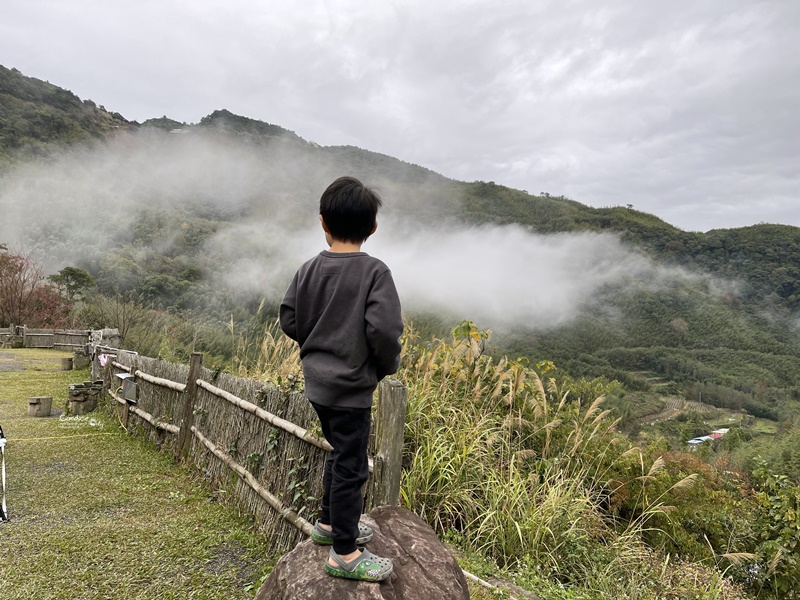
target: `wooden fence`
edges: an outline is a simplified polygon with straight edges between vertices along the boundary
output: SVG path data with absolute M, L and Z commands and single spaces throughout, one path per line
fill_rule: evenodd
M 325 457 L 331 446 L 322 438 L 315 412 L 300 391 L 282 388 L 204 368 L 201 354 L 193 354 L 190 365 L 174 364 L 121 351 L 98 348 L 95 355 L 94 372 L 102 375 L 107 392 L 112 399 L 111 409 L 130 433 L 146 436 L 159 448 L 195 465 L 223 498 L 232 501 L 255 518 L 258 526 L 269 536 L 277 550 L 288 550 L 310 533 L 322 493 L 321 484 Z M 407 390 L 398 381 L 386 380 L 379 387 L 374 411 L 369 450 L 371 477 L 365 487 L 365 510 L 381 505 L 398 503 Z M 125 400 L 121 377 L 135 376 L 136 403 Z
M 83 347 L 91 341 L 91 331 L 85 330 L 41 329 L 34 329 L 23 326 L 12 325 L 7 328 L 0 329 L 0 347 L 48 348 L 52 348 L 70 351 Z

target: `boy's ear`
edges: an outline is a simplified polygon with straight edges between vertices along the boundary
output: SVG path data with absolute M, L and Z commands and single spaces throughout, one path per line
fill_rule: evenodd
M 374 234 L 378 227 L 378 221 L 376 220 L 370 233 L 370 236 Z
M 330 233 L 327 225 L 324 220 L 323 216 L 320 213 L 319 217 L 322 227 L 325 232 L 326 233 Z

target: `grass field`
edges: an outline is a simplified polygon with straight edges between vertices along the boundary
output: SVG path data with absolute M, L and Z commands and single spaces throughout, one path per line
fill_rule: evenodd
M 88 417 L 58 417 L 66 402 L 68 384 L 88 379 L 87 371 L 58 371 L 63 352 L 27 349 L 0 351 L 0 421 L 6 436 L 7 503 L 10 521 L 0 525 L 0 599 L 28 599 L 222 599 L 253 598 L 259 582 L 274 562 L 266 542 L 234 508 L 217 502 L 211 491 L 190 471 L 144 443 L 127 435 L 115 421 L 97 412 Z M 45 419 L 26 416 L 29 396 L 53 396 L 54 416 Z

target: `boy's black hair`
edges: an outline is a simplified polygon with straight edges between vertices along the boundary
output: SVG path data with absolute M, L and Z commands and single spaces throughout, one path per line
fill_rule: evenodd
M 345 176 L 339 178 L 329 185 L 320 198 L 320 214 L 324 220 L 332 237 L 337 240 L 354 243 L 363 243 L 372 232 L 375 224 L 378 208 L 382 206 L 382 201 L 376 192 L 365 186 L 355 177 Z

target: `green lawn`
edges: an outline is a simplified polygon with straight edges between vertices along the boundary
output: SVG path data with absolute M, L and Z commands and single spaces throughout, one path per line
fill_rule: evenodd
M 259 581 L 274 563 L 266 541 L 231 507 L 218 503 L 208 487 L 192 472 L 140 440 L 129 437 L 114 420 L 99 412 L 86 417 L 68 419 L 27 417 L 28 397 L 53 395 L 53 408 L 62 411 L 66 401 L 68 384 L 89 379 L 87 371 L 59 372 L 61 351 L 27 350 L 0 350 L 0 420 L 6 435 L 7 504 L 11 520 L 0 525 L 0 599 L 222 599 L 253 598 Z

